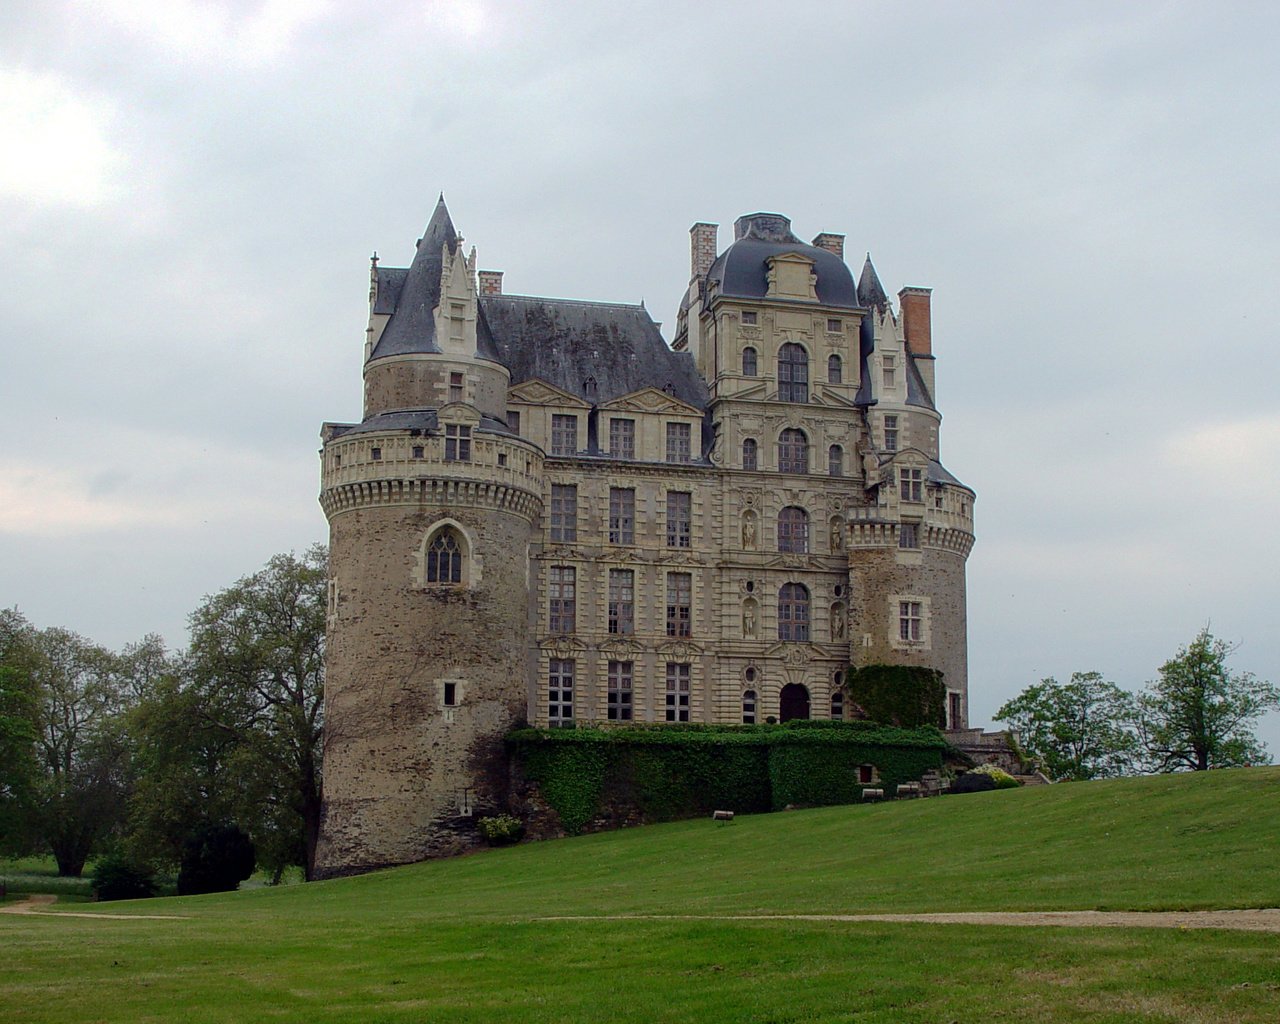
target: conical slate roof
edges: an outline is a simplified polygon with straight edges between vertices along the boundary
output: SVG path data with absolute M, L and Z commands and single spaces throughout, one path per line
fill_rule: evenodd
M 860 305 L 869 308 L 874 308 L 883 313 L 888 304 L 888 300 L 868 253 L 862 269 L 857 288 L 857 297 Z

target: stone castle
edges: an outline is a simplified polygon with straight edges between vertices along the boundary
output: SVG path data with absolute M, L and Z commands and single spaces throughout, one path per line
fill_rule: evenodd
M 503 737 L 512 727 L 639 722 L 743 723 L 856 716 L 840 686 L 847 667 L 885 662 L 932 667 L 944 672 L 949 729 L 967 725 L 965 562 L 973 542 L 974 493 L 941 465 L 928 288 L 903 288 L 894 307 L 868 258 L 856 282 L 843 257 L 844 236 L 824 232 L 805 244 L 782 215 L 759 213 L 738 218 L 731 245 L 719 252 L 715 223 L 691 228 L 691 275 L 670 347 L 644 307 L 506 294 L 500 272 L 477 270 L 441 198 L 407 269 L 372 266 L 361 423 L 323 425 L 321 502 L 331 530 L 324 803 L 316 869 L 324 877 L 452 853 L 475 843 L 475 817 L 505 808 L 507 779 Z

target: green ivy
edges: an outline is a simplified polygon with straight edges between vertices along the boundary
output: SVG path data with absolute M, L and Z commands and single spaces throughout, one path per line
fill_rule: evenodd
M 946 689 L 941 671 L 919 666 L 874 664 L 848 670 L 846 686 L 851 700 L 872 722 L 883 722 L 909 728 L 924 726 L 944 727 L 946 719 Z

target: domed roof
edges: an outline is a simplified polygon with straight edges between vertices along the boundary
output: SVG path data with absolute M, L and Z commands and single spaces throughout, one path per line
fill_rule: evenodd
M 817 277 L 816 286 L 818 301 L 825 305 L 858 308 L 860 304 L 851 272 L 842 259 L 828 250 L 805 243 L 792 233 L 789 218 L 775 213 L 755 213 L 739 217 L 735 223 L 735 241 L 714 261 L 707 274 L 708 287 L 718 285 L 722 296 L 761 299 L 765 298 L 768 290 L 768 259 L 784 253 L 797 253 L 812 260 Z

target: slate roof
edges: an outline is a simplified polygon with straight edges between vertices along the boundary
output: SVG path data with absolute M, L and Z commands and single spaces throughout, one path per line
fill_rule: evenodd
M 481 307 L 500 360 L 510 369 L 512 385 L 537 378 L 595 405 L 647 387 L 670 391 L 674 397 L 702 411 L 708 405 L 708 392 L 690 354 L 672 352 L 644 306 L 502 294 L 481 297 Z M 587 377 L 595 378 L 595 393 L 587 393 Z
M 812 260 L 817 277 L 816 290 L 819 302 L 829 305 L 857 309 L 860 304 L 850 271 L 842 259 L 830 251 L 805 243 L 791 232 L 789 219 L 779 214 L 757 213 L 739 217 L 735 223 L 735 241 L 714 261 L 707 274 L 708 287 L 717 283 L 723 296 L 763 299 L 767 292 L 767 259 L 785 253 L 799 253 Z
M 439 428 L 438 414 L 436 409 L 426 408 L 415 410 L 405 410 L 376 414 L 357 424 L 332 424 L 333 430 L 331 438 L 345 435 L 398 430 L 416 430 L 424 432 L 436 432 Z M 479 426 L 479 430 L 504 433 L 511 433 L 506 423 L 490 417 L 482 417 Z

